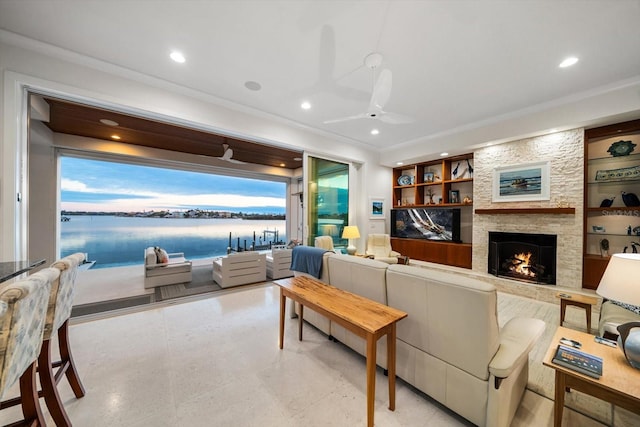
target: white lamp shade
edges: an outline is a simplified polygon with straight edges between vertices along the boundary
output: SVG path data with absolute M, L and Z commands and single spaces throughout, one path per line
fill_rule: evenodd
M 597 289 L 596 293 L 604 298 L 636 306 L 640 306 L 640 254 L 633 254 L 620 253 L 612 255 Z
M 349 239 L 360 238 L 360 236 L 359 231 L 357 226 L 345 226 L 343 231 L 342 238 L 345 239 Z

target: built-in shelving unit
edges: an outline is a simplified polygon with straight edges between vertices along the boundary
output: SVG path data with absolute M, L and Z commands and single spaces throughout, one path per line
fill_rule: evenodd
M 640 196 L 640 120 L 621 123 L 587 130 L 585 134 L 585 174 L 584 178 L 585 194 L 584 203 L 583 288 L 596 289 L 612 254 L 623 252 L 626 246 L 627 252 L 631 252 L 631 242 L 640 242 L 640 206 L 627 206 L 622 197 L 622 192 L 634 194 Z M 607 206 L 612 199 L 611 205 Z
M 471 269 L 471 232 L 473 197 L 473 153 L 394 168 L 393 173 L 393 208 L 461 208 L 462 223 L 468 224 L 468 236 L 461 242 L 437 241 L 433 240 L 391 237 L 391 241 L 393 249 L 414 259 L 467 268 Z
M 393 173 L 393 207 L 408 207 L 441 206 L 445 207 L 460 206 L 468 206 L 472 204 L 473 190 L 473 154 L 467 154 L 418 164 L 394 168 Z

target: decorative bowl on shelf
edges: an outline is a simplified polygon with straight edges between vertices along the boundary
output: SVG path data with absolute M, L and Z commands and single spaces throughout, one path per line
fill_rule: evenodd
M 606 231 L 604 226 L 594 225 L 592 227 L 593 232 L 596 233 L 605 233 Z
M 633 152 L 636 145 L 631 141 L 627 141 L 622 140 L 615 142 L 609 147 L 607 151 L 614 157 L 626 156 Z
M 401 175 L 397 181 L 399 183 L 397 184 L 402 186 L 409 185 L 413 184 L 413 177 L 409 175 Z

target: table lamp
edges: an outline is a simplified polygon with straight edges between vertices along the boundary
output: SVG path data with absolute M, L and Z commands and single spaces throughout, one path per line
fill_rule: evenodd
M 612 255 L 598 286 L 596 293 L 604 298 L 636 306 L 640 306 L 640 285 L 638 281 L 638 276 L 640 276 L 640 254 L 626 253 L 618 253 Z
M 345 239 L 349 239 L 349 244 L 347 248 L 347 253 L 350 255 L 354 255 L 356 251 L 356 247 L 352 243 L 352 239 L 356 239 L 360 237 L 359 231 L 357 226 L 345 226 L 343 231 L 342 238 Z
M 596 291 L 597 294 L 607 299 L 635 306 L 640 306 L 640 285 L 637 278 L 640 274 L 640 254 L 628 253 L 619 253 L 612 255 Z M 640 369 L 640 322 L 631 322 L 617 326 L 619 334 L 618 343 L 629 363 L 634 367 Z M 632 327 L 636 330 L 631 331 Z

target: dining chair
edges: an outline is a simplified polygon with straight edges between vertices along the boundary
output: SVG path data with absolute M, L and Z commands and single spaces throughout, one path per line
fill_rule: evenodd
M 0 410 L 20 404 L 24 419 L 22 424 L 33 426 L 45 426 L 45 421 L 39 402 L 38 389 L 36 383 L 36 369 L 37 359 L 41 349 L 48 303 L 52 283 L 59 278 L 59 270 L 51 268 L 47 268 L 29 276 L 25 279 L 6 284 L 0 286 L 0 400 L 6 392 L 19 379 L 20 391 L 20 398 L 0 402 Z
M 78 266 L 83 263 L 86 256 L 82 253 L 75 253 L 53 263 L 50 267 L 59 271 L 59 279 L 53 282 L 49 300 L 43 338 L 43 342 L 38 361 L 38 371 L 43 395 L 51 416 L 58 427 L 68 427 L 72 425 L 60 398 L 57 386 L 61 378 L 65 375 L 76 397 L 81 398 L 86 394 L 78 374 L 74 363 L 69 344 L 68 325 L 73 303 Z M 57 333 L 60 361 L 52 362 L 51 345 L 51 340 Z

